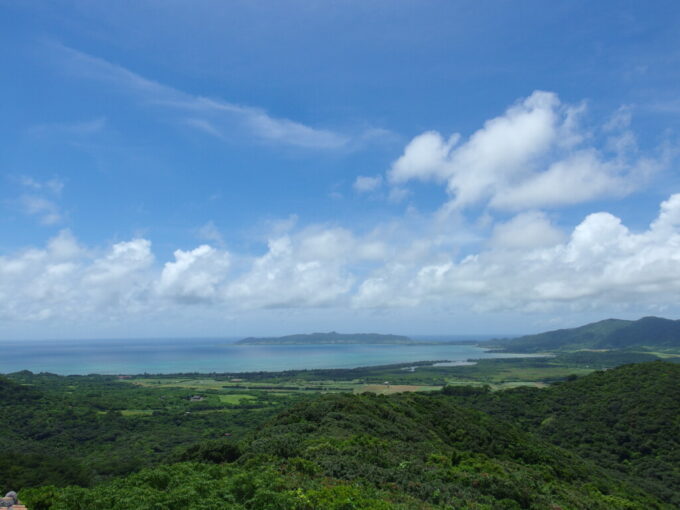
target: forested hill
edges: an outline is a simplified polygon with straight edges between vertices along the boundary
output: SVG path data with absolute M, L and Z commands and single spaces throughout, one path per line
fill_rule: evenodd
M 654 317 L 646 317 L 635 321 L 612 319 L 605 320 L 575 328 L 558 330 L 516 338 L 496 341 L 488 344 L 514 352 L 533 352 L 586 349 L 612 349 L 645 348 L 655 349 L 680 348 L 680 321 Z
M 636 484 L 680 508 L 680 364 L 654 361 L 646 363 L 627 365 L 604 371 L 595 372 L 582 378 L 540 389 L 526 387 L 499 392 L 464 392 L 451 387 L 446 392 L 458 395 L 457 402 L 491 414 L 595 462 L 601 466 L 624 474 L 635 479 Z
M 327 395 L 294 405 L 254 432 L 237 446 L 225 440 L 195 445 L 180 457 L 189 462 L 163 465 L 88 488 L 43 488 L 21 491 L 20 496 L 35 510 L 111 510 L 177 508 L 328 510 L 360 509 L 367 510 L 504 509 L 645 510 L 677 508 L 680 423 L 680 365 L 653 362 L 604 371 L 542 389 L 525 389 L 491 392 L 486 388 L 450 387 L 445 391 L 426 394 L 405 393 L 388 396 L 340 394 Z
M 263 338 L 249 337 L 235 343 L 239 344 L 260 345 L 299 345 L 322 344 L 412 344 L 417 342 L 406 336 L 388 334 L 366 333 L 358 333 L 348 334 L 333 332 L 323 333 L 299 334 L 277 337 L 261 337 Z

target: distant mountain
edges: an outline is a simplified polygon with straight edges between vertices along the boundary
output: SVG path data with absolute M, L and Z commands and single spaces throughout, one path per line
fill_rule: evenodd
M 609 319 L 574 328 L 551 331 L 539 334 L 523 336 L 518 338 L 494 341 L 487 345 L 514 352 L 533 352 L 563 350 L 592 349 L 669 348 L 680 348 L 680 320 L 672 320 L 655 317 L 645 317 L 636 321 L 613 319 Z
M 236 342 L 237 344 L 258 345 L 305 345 L 328 344 L 412 344 L 419 343 L 406 336 L 388 334 L 362 333 L 347 334 L 334 332 L 324 333 L 299 334 L 277 337 L 265 337 L 261 338 L 251 337 Z

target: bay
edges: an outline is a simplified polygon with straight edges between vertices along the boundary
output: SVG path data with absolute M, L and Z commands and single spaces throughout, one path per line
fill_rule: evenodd
M 235 339 L 187 339 L 143 339 L 75 341 L 29 341 L 0 343 L 1 373 L 8 373 L 24 370 L 35 372 L 48 372 L 62 375 L 167 373 L 280 371 L 299 369 L 349 368 L 433 360 L 447 360 L 455 362 L 486 358 L 511 357 L 511 355 L 487 352 L 484 348 L 472 345 L 429 344 L 423 345 L 234 345 Z

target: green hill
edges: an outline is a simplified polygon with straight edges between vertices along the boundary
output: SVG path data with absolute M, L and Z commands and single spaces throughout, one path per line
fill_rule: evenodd
M 252 337 L 246 338 L 236 342 L 237 344 L 254 345 L 303 345 L 326 344 L 409 344 L 418 343 L 408 337 L 390 334 L 360 333 L 346 334 L 334 332 L 324 333 L 298 334 L 278 337 L 264 337 L 260 338 Z
M 253 510 L 416 510 L 473 509 L 477 510 L 558 509 L 647 510 L 680 508 L 680 365 L 657 361 L 602 371 L 540 389 L 526 388 L 493 392 L 483 387 L 446 387 L 443 392 L 378 395 L 331 394 L 300 401 L 281 412 L 253 423 L 240 442 L 199 431 L 241 420 L 245 410 L 206 412 L 189 407 L 186 398 L 167 389 L 162 394 L 171 406 L 151 416 L 128 417 L 95 410 L 106 400 L 127 400 L 126 406 L 158 399 L 157 390 L 128 386 L 102 376 L 59 377 L 47 374 L 15 376 L 23 385 L 0 378 L 4 420 L 0 427 L 4 456 L 3 479 L 8 478 L 31 510 L 169 510 L 175 508 Z M 137 454 L 139 462 L 133 473 L 111 479 L 110 464 Z M 158 457 L 168 439 L 177 443 L 172 455 Z M 70 466 L 85 468 L 86 481 L 78 481 L 79 471 L 61 473 Z M 90 476 L 101 466 L 109 469 L 105 477 Z M 11 474 L 18 462 L 23 471 Z
M 595 373 L 572 381 L 553 385 L 545 389 L 523 388 L 492 393 L 477 392 L 464 395 L 452 387 L 449 392 L 461 394 L 455 400 L 483 411 L 536 434 L 542 438 L 591 460 L 604 468 L 621 473 L 634 480 L 636 484 L 680 508 L 680 364 L 654 361 L 647 363 L 628 365 Z
M 173 508 L 329 510 L 496 509 L 575 509 L 590 510 L 635 509 L 644 510 L 674 508 L 662 502 L 655 493 L 636 487 L 624 473 L 609 472 L 569 450 L 554 445 L 509 422 L 471 408 L 473 401 L 458 402 L 456 398 L 441 392 L 429 394 L 401 394 L 389 396 L 339 394 L 325 396 L 293 406 L 261 428 L 236 449 L 217 441 L 192 450 L 187 457 L 200 462 L 163 465 L 89 488 L 61 488 L 47 487 L 23 491 L 20 495 L 33 510 L 122 510 L 132 507 L 144 510 Z M 648 421 L 640 418 L 641 427 Z M 597 405 L 608 406 L 607 400 Z M 534 406 L 530 399 L 525 405 Z
M 622 349 L 639 348 L 662 349 L 675 349 L 680 348 L 680 321 L 654 317 L 646 317 L 636 321 L 609 319 L 575 328 L 558 330 L 511 339 L 497 341 L 487 344 L 513 352 L 534 352 L 564 350 L 593 349 Z

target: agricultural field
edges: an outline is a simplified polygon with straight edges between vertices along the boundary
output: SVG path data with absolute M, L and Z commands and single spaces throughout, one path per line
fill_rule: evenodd
M 468 364 L 447 366 L 434 361 L 424 361 L 391 365 L 348 369 L 308 370 L 227 374 L 213 374 L 209 377 L 204 374 L 146 375 L 122 379 L 127 383 L 143 388 L 190 392 L 202 399 L 191 404 L 207 407 L 234 406 L 255 408 L 271 406 L 321 393 L 366 393 L 387 394 L 409 392 L 435 391 L 450 385 L 488 386 L 495 391 L 522 386 L 543 387 L 553 382 L 586 375 L 594 371 L 618 366 L 622 364 L 648 361 L 661 358 L 680 361 L 680 357 L 670 353 L 594 350 L 582 350 L 551 355 L 477 360 Z

